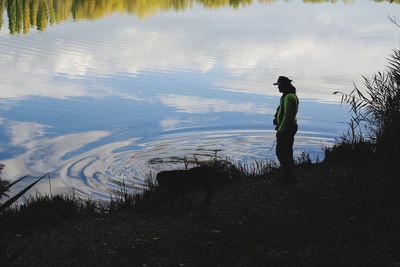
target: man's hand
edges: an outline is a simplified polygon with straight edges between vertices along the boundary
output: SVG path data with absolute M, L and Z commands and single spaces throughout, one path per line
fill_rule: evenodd
M 284 134 L 285 133 L 281 131 L 277 131 L 276 134 L 276 138 L 282 137 Z M 277 128 L 277 127 L 276 126 L 276 128 Z

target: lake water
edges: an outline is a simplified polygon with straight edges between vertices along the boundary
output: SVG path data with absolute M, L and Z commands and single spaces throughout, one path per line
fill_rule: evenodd
M 331 94 L 335 91 L 349 92 L 355 84 L 362 86 L 362 75 L 368 76 L 384 68 L 392 49 L 399 46 L 399 31 L 388 19 L 388 15 L 400 15 L 399 5 L 388 1 L 291 1 L 211 0 L 207 1 L 135 0 L 33 0 L 0 0 L 0 161 L 7 165 L 2 178 L 13 180 L 25 174 L 37 175 L 52 172 L 52 192 L 76 192 L 104 200 L 124 182 L 130 187 L 140 189 L 149 173 L 183 166 L 183 158 L 209 159 L 215 154 L 236 161 L 249 162 L 274 159 L 274 132 L 272 120 L 281 95 L 273 84 L 279 75 L 289 76 L 296 87 L 301 102 L 298 116 L 299 130 L 295 140 L 295 153 L 308 152 L 314 158 L 323 156 L 322 147 L 331 145 L 346 129 L 349 116 L 347 107 L 340 107 L 340 97 Z M 33 190 L 49 192 L 48 181 L 37 185 Z

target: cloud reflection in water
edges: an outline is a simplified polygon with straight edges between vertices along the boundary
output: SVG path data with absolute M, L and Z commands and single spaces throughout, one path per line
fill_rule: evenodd
M 274 142 L 275 131 L 255 130 L 217 130 L 213 131 L 185 131 L 178 133 L 165 134 L 159 138 L 141 143 L 133 139 L 100 145 L 96 148 L 90 149 L 67 159 L 62 158 L 72 150 L 78 149 L 86 144 L 104 138 L 112 133 L 106 132 L 91 132 L 60 137 L 34 142 L 27 144 L 27 152 L 13 159 L 5 161 L 8 167 L 5 175 L 16 177 L 29 173 L 33 174 L 47 172 L 52 172 L 54 177 L 51 182 L 53 193 L 62 192 L 70 192 L 75 189 L 84 196 L 102 199 L 108 199 L 111 194 L 120 190 L 123 183 L 133 190 L 141 190 L 145 184 L 145 180 L 148 174 L 168 169 L 184 168 L 184 157 L 191 158 L 195 156 L 200 160 L 209 160 L 214 156 L 215 151 L 218 151 L 217 155 L 223 158 L 227 157 L 234 162 L 265 159 L 274 157 L 274 152 L 271 148 Z M 299 155 L 302 150 L 307 148 L 314 158 L 322 153 L 321 146 L 333 143 L 332 137 L 300 133 L 296 138 L 296 147 L 295 154 Z M 50 187 L 44 182 L 35 188 L 40 192 L 48 192 Z
M 131 16 L 112 15 L 100 20 L 58 24 L 39 35 L 36 31 L 24 36 L 11 36 L 3 30 L 0 34 L 0 99 L 0 112 L 1 160 L 6 159 L 6 177 L 14 178 L 26 174 L 40 174 L 49 171 L 58 173 L 53 185 L 55 191 L 69 190 L 73 187 L 79 188 L 83 194 L 106 198 L 125 178 L 139 188 L 143 182 L 143 173 L 179 166 L 168 158 L 189 156 L 204 150 L 222 149 L 223 154 L 237 160 L 265 159 L 273 141 L 271 119 L 280 96 L 275 87 L 271 85 L 279 74 L 286 74 L 294 79 L 301 101 L 299 119 L 301 130 L 296 142 L 297 153 L 302 150 L 320 153 L 321 143 L 330 143 L 344 127 L 338 121 L 346 121 L 347 114 L 336 105 L 338 100 L 331 92 L 338 90 L 345 91 L 352 87 L 352 82 L 361 80 L 360 73 L 367 74 L 383 68 L 386 57 L 397 43 L 397 30 L 386 21 L 387 5 L 378 5 L 371 1 L 358 1 L 352 5 L 307 5 L 297 1 L 278 1 L 273 5 L 264 6 L 257 3 L 235 11 L 231 9 L 205 10 L 196 6 L 181 13 L 163 12 L 144 21 Z M 169 166 L 149 163 L 153 158 L 167 159 Z M 49 188 L 42 183 L 37 189 L 45 191 Z

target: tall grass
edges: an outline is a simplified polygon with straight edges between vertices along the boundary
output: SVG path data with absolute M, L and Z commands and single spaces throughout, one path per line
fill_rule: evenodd
M 2 212 L 0 216 L 0 236 L 2 232 L 16 231 L 25 231 L 38 226 L 44 226 L 67 223 L 71 219 L 84 217 L 87 215 L 99 214 L 99 203 L 93 200 L 85 199 L 73 195 L 71 196 L 66 194 L 53 196 L 36 194 L 36 195 L 28 197 L 27 201 L 22 204 L 11 207 Z
M 366 143 L 371 145 L 375 153 L 393 156 L 399 158 L 398 152 L 400 148 L 400 50 L 394 50 L 394 53 L 390 56 L 386 70 L 377 73 L 370 78 L 364 77 L 364 82 L 365 90 L 361 90 L 356 87 L 348 94 L 340 92 L 334 92 L 334 94 L 340 94 L 342 103 L 346 103 L 350 105 L 352 116 L 348 126 L 350 126 L 347 135 L 342 138 L 343 143 L 348 144 Z
M 4 180 L 3 181 L 1 175 L 3 168 L 4 170 L 5 165 L 0 163 L 0 199 L 4 196 L 9 196 L 4 192 L 6 192 L 9 185 L 9 182 Z

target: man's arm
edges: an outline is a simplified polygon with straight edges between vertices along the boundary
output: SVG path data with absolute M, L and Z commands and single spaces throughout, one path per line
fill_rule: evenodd
M 277 117 L 278 119 L 278 115 L 280 107 L 279 105 L 274 116 L 273 123 L 274 126 L 277 126 L 278 125 L 278 121 Z M 277 127 L 274 129 L 277 130 Z

